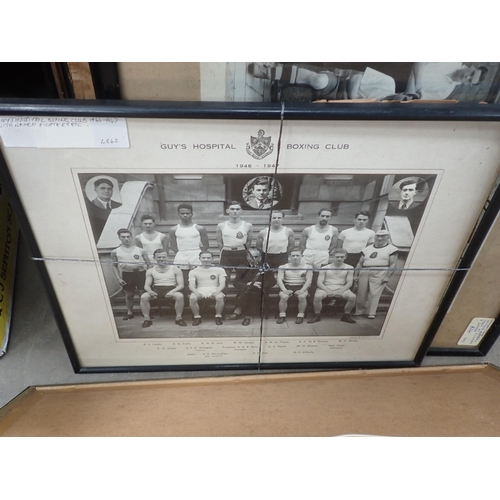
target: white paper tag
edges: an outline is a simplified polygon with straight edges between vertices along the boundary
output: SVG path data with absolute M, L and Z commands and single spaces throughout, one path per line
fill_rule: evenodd
M 473 318 L 464 333 L 460 339 L 457 344 L 462 345 L 477 346 L 480 342 L 495 320 L 494 318 Z
M 129 148 L 129 143 L 126 118 L 105 117 L 49 117 L 27 116 L 0 116 L 0 135 L 6 147 L 60 148 Z

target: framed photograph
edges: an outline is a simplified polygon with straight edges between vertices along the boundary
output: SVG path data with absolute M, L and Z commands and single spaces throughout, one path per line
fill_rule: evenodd
M 396 104 L 337 105 L 121 103 L 77 102 L 70 103 L 10 103 L 1 107 L 2 167 L 34 255 L 43 274 L 76 371 L 280 367 L 347 367 L 414 366 L 420 362 L 432 340 L 436 311 L 499 171 L 500 133 L 497 107 Z
M 500 90 L 500 63 L 496 62 L 316 62 L 252 62 L 250 63 L 227 63 L 226 80 L 228 98 L 234 96 L 235 100 L 302 102 L 351 100 L 372 101 L 396 100 L 405 101 L 448 101 L 497 103 Z
M 101 63 L 107 71 L 93 72 L 91 84 L 99 76 L 104 75 L 107 86 L 119 88 L 123 99 L 132 100 L 142 99 L 184 101 L 252 102 L 295 102 L 332 101 L 368 101 L 394 100 L 479 102 L 497 103 L 500 92 L 500 62 L 281 62 L 156 62 L 119 62 L 114 73 L 109 67 L 112 63 Z M 112 85 L 109 75 L 116 75 L 117 81 Z M 75 80 L 81 75 L 71 73 Z
M 498 279 L 500 248 L 500 178 L 498 178 L 471 237 L 445 294 L 435 319 L 439 326 L 428 352 L 429 355 L 442 356 L 485 356 L 496 341 L 500 332 L 500 298 L 498 294 Z

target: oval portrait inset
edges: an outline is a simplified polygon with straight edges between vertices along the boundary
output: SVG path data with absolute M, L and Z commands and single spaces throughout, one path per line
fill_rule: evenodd
M 403 211 L 407 210 L 411 210 L 419 206 L 427 197 L 429 193 L 429 187 L 426 181 L 419 177 L 412 176 L 410 177 L 404 178 L 394 184 L 388 194 L 388 198 L 391 205 L 398 209 Z
M 122 202 L 118 182 L 115 178 L 105 175 L 98 175 L 89 179 L 85 186 L 85 193 L 89 201 L 98 208 L 107 209 L 112 209 L 117 208 L 122 205 Z
M 261 210 L 269 209 L 278 204 L 281 198 L 283 193 L 281 184 L 271 176 L 260 176 L 252 179 L 248 182 L 245 185 L 242 192 L 242 197 L 245 203 L 250 207 L 254 209 Z

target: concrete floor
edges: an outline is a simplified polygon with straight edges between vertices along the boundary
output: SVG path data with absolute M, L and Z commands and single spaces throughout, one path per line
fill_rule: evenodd
M 75 374 L 73 370 L 60 334 L 53 317 L 43 285 L 34 264 L 30 259 L 26 243 L 21 237 L 19 248 L 15 296 L 10 343 L 6 354 L 0 360 L 0 408 L 29 386 L 42 385 L 77 384 L 86 383 L 185 378 L 250 374 L 256 373 L 256 370 L 231 370 L 176 372 L 122 373 L 83 374 Z M 485 357 L 426 357 L 422 366 L 491 363 L 500 367 L 500 342 L 497 342 Z M 262 373 L 276 373 L 276 370 L 259 372 Z

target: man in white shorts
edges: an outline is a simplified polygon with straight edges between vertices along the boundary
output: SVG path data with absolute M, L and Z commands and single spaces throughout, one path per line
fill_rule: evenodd
M 311 285 L 312 279 L 312 266 L 303 263 L 301 250 L 297 248 L 290 251 L 289 263 L 279 267 L 277 281 L 280 290 L 279 295 L 279 317 L 276 324 L 283 324 L 286 320 L 286 313 L 289 299 L 293 296 L 298 299 L 298 312 L 295 324 L 302 324 L 304 319 L 307 302 L 308 291 Z
M 123 320 L 131 320 L 134 316 L 133 310 L 134 296 L 136 291 L 141 295 L 144 289 L 146 271 L 150 263 L 146 250 L 133 245 L 133 238 L 130 230 L 123 228 L 116 232 L 121 242 L 120 246 L 111 251 L 111 259 L 114 263 L 112 270 L 119 283 L 124 289 L 127 313 Z
M 169 229 L 169 237 L 170 247 L 175 255 L 173 264 L 178 266 L 182 270 L 184 277 L 185 289 L 185 293 L 189 294 L 188 283 L 188 278 L 189 270 L 201 264 L 199 257 L 200 251 L 208 250 L 209 244 L 208 235 L 206 229 L 202 226 L 193 222 L 193 209 L 191 204 L 183 203 L 177 207 L 177 212 L 181 222 Z
M 375 319 L 380 298 L 384 289 L 390 278 L 395 271 L 398 255 L 398 248 L 390 243 L 390 233 L 386 230 L 380 230 L 375 235 L 375 243 L 363 249 L 361 259 L 356 267 L 354 280 L 358 280 L 358 286 L 356 308 L 355 316 L 360 316 L 366 313 L 369 319 Z
M 330 252 L 336 247 L 338 236 L 338 229 L 328 223 L 332 216 L 332 211 L 329 209 L 322 209 L 318 212 L 317 223 L 304 229 L 301 235 L 299 246 L 303 253 L 302 257 L 306 263 L 312 266 L 315 270 L 319 270 L 323 265 L 328 264 Z
M 326 208 L 318 211 L 317 223 L 304 229 L 301 235 L 299 247 L 302 252 L 303 261 L 307 264 L 312 266 L 314 271 L 312 285 L 310 292 L 314 295 L 319 271 L 322 266 L 328 264 L 331 251 L 336 248 L 338 236 L 338 229 L 328 223 L 333 215 L 331 209 Z
M 341 321 L 352 324 L 357 322 L 349 316 L 356 303 L 356 295 L 349 290 L 352 287 L 354 278 L 354 268 L 350 265 L 344 263 L 348 253 L 343 249 L 336 249 L 333 253 L 333 262 L 323 267 L 319 273 L 316 290 L 313 303 L 314 311 L 314 315 L 307 323 L 315 323 L 321 321 L 322 301 L 327 298 L 339 299 L 341 298 L 347 301 Z
M 224 306 L 224 294 L 222 293 L 226 285 L 226 273 L 223 268 L 213 266 L 213 254 L 209 251 L 202 251 L 198 254 L 202 265 L 197 267 L 189 272 L 189 287 L 191 294 L 189 299 L 190 307 L 194 316 L 193 326 L 198 326 L 202 322 L 199 303 L 202 300 L 215 301 L 215 321 L 216 325 L 222 325 L 222 317 Z
M 373 244 L 375 239 L 375 233 L 372 229 L 365 228 L 370 218 L 370 213 L 367 211 L 362 211 L 355 214 L 354 223 L 354 227 L 341 231 L 339 235 L 337 244 L 338 248 L 342 248 L 347 251 L 347 256 L 344 263 L 354 267 L 356 266 L 360 259 L 362 250 L 367 246 Z
M 139 248 L 143 248 L 147 251 L 150 261 L 154 263 L 153 255 L 156 249 L 161 249 L 168 250 L 168 238 L 166 234 L 159 232 L 155 230 L 155 217 L 151 214 L 147 214 L 142 216 L 141 217 L 141 223 L 143 232 L 135 237 L 135 243 Z
M 142 328 L 148 328 L 153 324 L 150 315 L 150 301 L 165 298 L 174 301 L 176 315 L 175 324 L 182 326 L 187 326 L 182 317 L 184 308 L 184 296 L 181 292 L 184 287 L 184 282 L 182 272 L 178 267 L 168 264 L 168 255 L 166 250 L 162 248 L 155 250 L 153 257 L 157 264 L 146 271 L 145 288 L 145 293 L 141 295 L 140 303 L 142 312 L 144 317 Z

